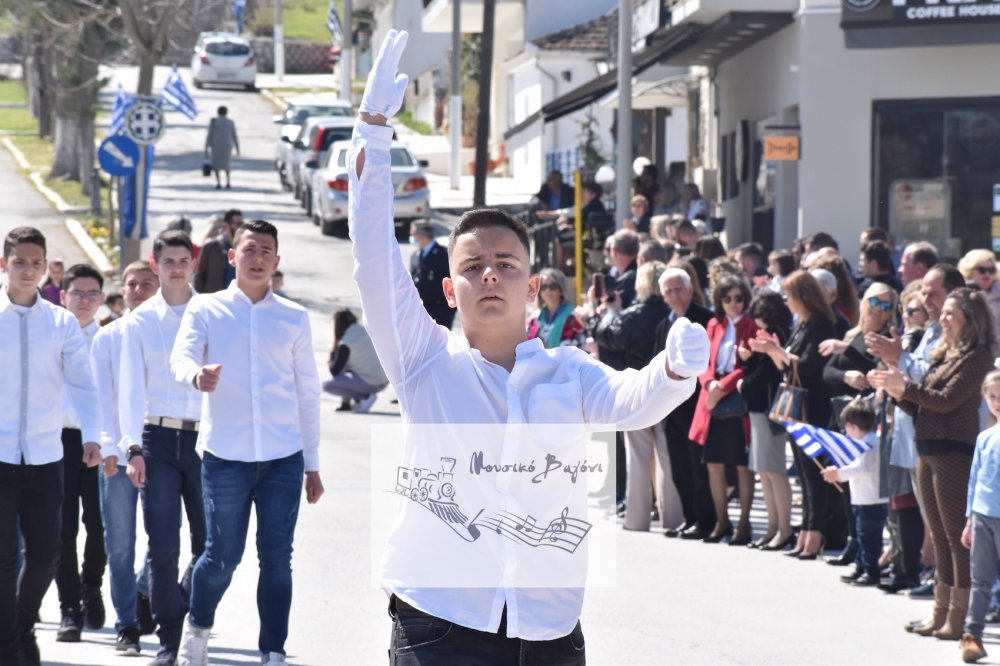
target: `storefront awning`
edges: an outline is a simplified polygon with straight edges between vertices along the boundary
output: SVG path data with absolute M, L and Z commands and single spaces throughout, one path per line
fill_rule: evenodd
M 632 109 L 637 110 L 649 110 L 659 108 L 683 108 L 687 106 L 688 100 L 688 85 L 690 78 L 687 72 L 679 73 L 677 68 L 661 67 L 648 69 L 647 75 L 656 72 L 657 76 L 648 80 L 638 80 L 634 82 L 632 90 Z M 618 108 L 619 96 L 617 89 L 600 101 L 600 107 L 608 109 Z M 672 74 L 664 75 L 664 71 L 672 71 Z
M 715 66 L 741 52 L 750 46 L 772 35 L 793 22 L 794 16 L 789 12 L 731 12 L 704 27 L 696 39 L 679 49 L 672 49 L 659 60 L 663 65 L 688 65 Z

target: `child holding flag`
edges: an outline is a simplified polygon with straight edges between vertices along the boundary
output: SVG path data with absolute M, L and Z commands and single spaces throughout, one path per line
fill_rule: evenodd
M 879 491 L 879 439 L 875 432 L 876 414 L 870 402 L 856 398 L 846 405 L 839 415 L 847 437 L 861 441 L 868 449 L 844 467 L 829 466 L 822 471 L 823 477 L 829 483 L 848 481 L 850 487 L 852 508 L 855 520 L 859 549 L 854 573 L 840 577 L 843 582 L 858 586 L 877 586 L 880 581 L 880 568 L 878 562 L 882 549 L 882 534 L 887 516 L 888 498 L 882 497 Z

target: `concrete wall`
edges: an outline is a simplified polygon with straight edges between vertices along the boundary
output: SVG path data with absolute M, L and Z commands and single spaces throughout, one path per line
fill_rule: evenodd
M 860 231 L 871 224 L 872 114 L 873 100 L 1000 96 L 1000 77 L 995 76 L 1000 49 L 995 45 L 846 50 L 838 11 L 806 12 L 788 27 L 723 64 L 718 69 L 720 132 L 732 132 L 740 118 L 753 121 L 786 113 L 797 104 L 802 131 L 802 158 L 797 167 L 798 201 L 800 215 L 799 234 L 823 230 L 836 235 L 846 256 L 857 257 Z M 725 205 L 733 234 L 749 235 L 749 182 L 738 200 Z M 787 235 L 789 211 L 783 211 L 786 221 L 778 225 Z M 779 244 L 787 244 L 789 237 L 779 237 Z

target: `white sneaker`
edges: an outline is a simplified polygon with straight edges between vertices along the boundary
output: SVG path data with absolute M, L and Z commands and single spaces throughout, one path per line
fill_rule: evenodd
M 189 619 L 185 624 L 184 634 L 178 655 L 177 666 L 208 666 L 207 653 L 208 642 L 211 632 L 211 628 L 200 628 L 191 624 Z
M 376 399 L 376 394 L 372 393 L 358 402 L 354 409 L 354 413 L 367 413 L 373 405 Z
M 271 652 L 265 655 L 262 655 L 262 666 L 270 666 L 287 665 L 287 662 L 283 654 L 276 652 Z

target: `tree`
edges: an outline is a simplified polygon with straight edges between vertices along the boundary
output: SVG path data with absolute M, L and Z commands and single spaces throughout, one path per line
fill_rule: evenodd
M 187 4 L 189 0 L 118 0 L 125 29 L 139 60 L 139 75 L 136 93 L 140 95 L 150 95 L 152 91 L 153 70 L 163 57 L 169 45 L 168 35 L 173 21 L 182 8 Z
M 584 170 L 593 172 L 602 165 L 606 163 L 606 159 L 602 152 L 602 146 L 599 135 L 597 119 L 594 115 L 592 107 L 588 107 L 588 111 L 585 120 L 578 122 L 580 131 L 578 135 L 580 156 L 579 160 Z

